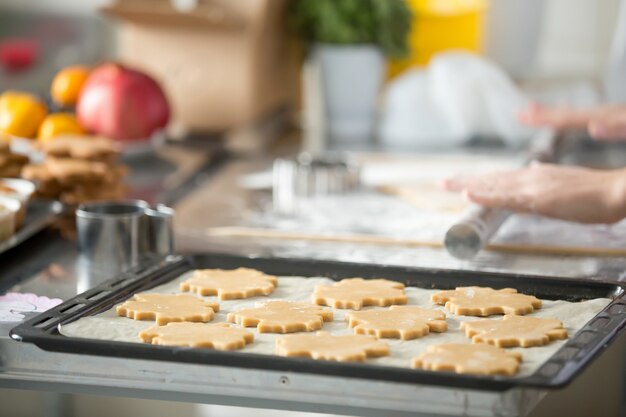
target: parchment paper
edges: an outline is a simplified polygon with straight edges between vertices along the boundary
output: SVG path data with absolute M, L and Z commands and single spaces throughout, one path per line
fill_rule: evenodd
M 382 358 L 369 359 L 367 363 L 388 366 L 409 367 L 412 358 L 425 351 L 428 345 L 454 342 L 459 343 L 469 343 L 470 341 L 459 328 L 460 322 L 481 318 L 450 315 L 443 307 L 430 303 L 430 296 L 437 291 L 411 287 L 407 287 L 408 305 L 417 305 L 422 307 L 442 310 L 446 312 L 449 330 L 443 333 L 431 333 L 427 336 L 409 341 L 403 341 L 395 339 L 381 339 L 390 345 L 390 355 Z M 60 333 L 68 337 L 76 337 L 139 343 L 138 332 L 155 324 L 150 321 L 137 321 L 116 315 L 115 307 L 98 315 L 86 317 L 60 327 Z M 325 278 L 279 277 L 279 284 L 274 293 L 267 297 L 257 297 L 241 300 L 220 301 L 215 297 L 203 297 L 207 300 L 220 302 L 220 310 L 211 323 L 226 322 L 227 313 L 244 308 L 254 307 L 256 303 L 276 299 L 285 299 L 297 301 L 311 301 L 311 295 L 316 284 L 331 284 L 335 281 Z M 571 336 L 609 303 L 610 299 L 601 298 L 579 302 L 573 302 L 543 300 L 543 307 L 529 315 L 534 317 L 555 318 L 562 320 L 566 329 Z M 565 341 L 556 341 L 542 347 L 512 349 L 520 352 L 524 356 L 518 377 L 530 375 L 548 358 L 558 350 Z M 242 350 L 243 352 L 273 355 L 277 334 L 259 334 L 254 327 L 248 329 L 255 335 L 255 341 Z M 334 321 L 325 323 L 322 329 L 333 334 L 353 334 L 352 329 L 348 328 L 344 315 L 351 310 L 332 309 L 334 313 Z M 180 293 L 178 284 L 189 276 L 190 272 L 166 284 L 147 291 L 151 293 L 173 294 Z M 493 316 L 494 320 L 500 316 Z

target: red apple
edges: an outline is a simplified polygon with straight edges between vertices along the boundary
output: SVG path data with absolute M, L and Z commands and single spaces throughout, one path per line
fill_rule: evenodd
M 166 126 L 170 116 L 170 110 L 166 96 L 157 82 L 147 74 L 115 63 L 108 63 L 95 68 L 90 74 L 81 90 L 76 107 L 77 118 L 82 127 L 93 133 L 119 140 L 134 140 L 149 139 L 153 132 Z

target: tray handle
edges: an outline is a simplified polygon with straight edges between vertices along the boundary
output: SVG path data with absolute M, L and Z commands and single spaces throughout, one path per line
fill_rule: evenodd
M 97 314 L 104 306 L 108 306 L 110 299 L 133 295 L 138 289 L 146 286 L 145 281 L 158 282 L 160 278 L 185 265 L 185 258 L 177 255 L 170 255 L 156 260 L 152 258 L 143 262 L 138 266 L 116 276 L 77 296 L 71 298 L 53 308 L 41 313 L 17 326 L 10 331 L 10 337 L 15 340 L 20 341 L 30 335 L 31 332 L 37 333 L 42 332 L 48 333 L 61 324 L 65 324 L 73 319 L 71 318 Z

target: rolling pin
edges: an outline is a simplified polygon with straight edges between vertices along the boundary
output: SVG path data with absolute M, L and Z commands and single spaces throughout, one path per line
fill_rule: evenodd
M 444 247 L 449 254 L 458 259 L 467 260 L 473 259 L 486 245 L 512 213 L 506 210 L 486 208 L 473 204 L 465 211 L 459 220 L 452 225 L 447 231 L 444 238 Z M 560 138 L 552 129 L 542 129 L 531 140 L 527 158 L 524 165 L 528 165 L 532 162 L 554 162 Z

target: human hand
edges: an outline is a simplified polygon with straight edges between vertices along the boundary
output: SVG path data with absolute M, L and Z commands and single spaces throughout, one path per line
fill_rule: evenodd
M 587 110 L 581 110 L 569 108 L 554 108 L 542 106 L 536 103 L 532 103 L 529 107 L 522 111 L 518 116 L 520 122 L 533 126 L 540 127 L 551 127 L 558 130 L 571 129 L 586 129 L 591 137 L 598 140 L 607 141 L 626 141 L 626 105 L 609 105 Z
M 450 191 L 462 192 L 467 199 L 485 207 L 508 209 L 512 211 L 534 213 L 554 218 L 584 223 L 614 223 L 626 217 L 626 170 L 596 170 L 578 167 L 569 167 L 546 164 L 534 164 L 527 168 L 506 172 L 499 172 L 473 177 L 458 177 L 445 180 L 443 184 L 444 188 Z

